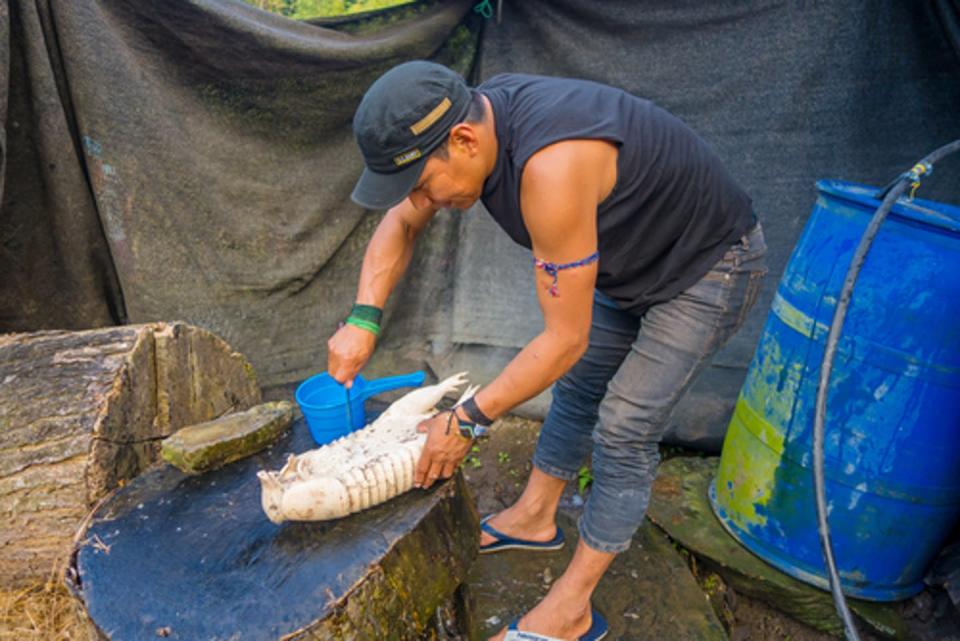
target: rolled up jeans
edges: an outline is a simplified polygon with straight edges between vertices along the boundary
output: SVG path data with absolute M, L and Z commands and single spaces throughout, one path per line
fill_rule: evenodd
M 589 346 L 583 357 L 554 385 L 552 402 L 539 437 L 532 463 L 545 474 L 566 480 L 574 480 L 592 447 L 592 488 L 578 525 L 581 538 L 589 547 L 602 552 L 618 553 L 627 549 L 646 512 L 651 486 L 660 460 L 659 445 L 672 409 L 713 354 L 737 331 L 755 301 L 766 269 L 764 258 L 767 250 L 759 223 L 725 254 L 700 281 L 668 301 L 654 305 L 639 317 L 620 309 L 613 300 L 599 291 L 595 293 Z

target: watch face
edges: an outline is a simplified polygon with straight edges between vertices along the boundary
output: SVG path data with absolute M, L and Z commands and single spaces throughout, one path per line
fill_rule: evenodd
M 458 424 L 461 435 L 470 439 L 478 439 L 487 436 L 488 430 L 487 426 L 472 423 L 462 422 Z

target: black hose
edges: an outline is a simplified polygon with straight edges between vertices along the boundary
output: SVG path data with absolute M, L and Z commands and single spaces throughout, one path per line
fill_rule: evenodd
M 873 216 L 856 249 L 842 287 L 828 336 L 821 368 L 816 400 L 813 439 L 813 466 L 818 528 L 823 554 L 828 570 L 830 586 L 836 608 L 843 622 L 847 641 L 861 641 L 845 600 L 833 556 L 828 523 L 824 486 L 824 426 L 828 385 L 837 346 L 854 286 L 867 254 L 884 220 L 894 204 L 909 185 L 918 184 L 921 176 L 930 173 L 935 162 L 948 155 L 960 150 L 960 140 L 956 140 L 932 152 L 880 192 L 881 204 Z

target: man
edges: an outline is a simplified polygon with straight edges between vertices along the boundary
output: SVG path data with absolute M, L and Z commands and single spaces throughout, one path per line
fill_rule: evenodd
M 644 515 L 659 458 L 658 447 L 670 411 L 708 359 L 738 329 L 755 298 L 763 272 L 764 241 L 749 200 L 705 143 L 682 122 L 651 103 L 614 88 L 590 82 L 515 74 L 498 75 L 471 91 L 457 74 L 439 65 L 420 61 L 394 67 L 372 85 L 357 110 L 353 127 L 366 165 L 352 198 L 364 207 L 388 210 L 366 250 L 354 311 L 329 342 L 328 371 L 340 382 L 350 382 L 372 354 L 379 325 L 379 311 L 408 264 L 417 235 L 440 208 L 467 209 L 480 198 L 495 220 L 517 242 L 531 249 L 544 328 L 473 401 L 420 425 L 430 433 L 415 478 L 421 488 L 453 474 L 482 426 L 555 383 L 553 401 L 538 440 L 532 473 L 518 503 L 483 521 L 480 545 L 484 553 L 508 549 L 551 550 L 564 544 L 554 521 L 561 493 L 592 449 L 593 485 L 579 524 L 580 540 L 572 561 L 544 599 L 513 626 L 528 633 L 501 631 L 495 639 L 600 639 L 607 625 L 590 603 L 591 594 L 616 554 L 626 549 Z

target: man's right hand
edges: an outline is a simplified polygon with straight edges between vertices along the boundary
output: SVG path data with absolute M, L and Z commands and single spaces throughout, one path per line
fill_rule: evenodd
M 376 338 L 373 333 L 353 325 L 345 324 L 328 340 L 328 373 L 340 383 L 350 387 L 354 379 L 372 355 L 375 347 Z
M 373 235 L 365 253 L 356 300 L 382 308 L 397 282 L 405 271 L 411 259 L 415 239 L 436 212 L 434 208 L 418 209 L 407 199 L 387 211 Z M 327 372 L 339 382 L 349 386 L 373 353 L 377 336 L 364 329 L 348 324 L 342 326 L 328 341 L 328 365 Z

